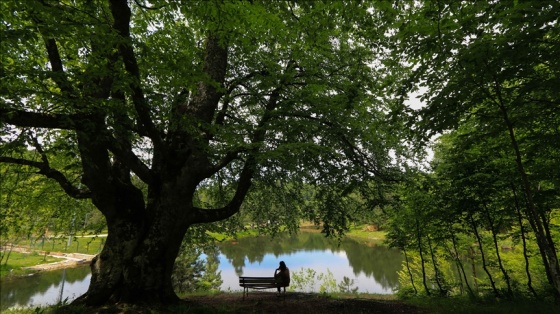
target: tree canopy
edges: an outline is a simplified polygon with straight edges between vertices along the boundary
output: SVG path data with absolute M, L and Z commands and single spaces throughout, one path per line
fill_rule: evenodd
M 327 233 L 343 231 L 351 216 L 341 207 L 344 196 L 358 188 L 378 184 L 397 175 L 399 165 L 390 158 L 405 153 L 399 136 L 401 123 L 395 115 L 391 125 L 388 114 L 394 107 L 393 93 L 399 72 L 392 72 L 384 37 L 390 24 L 386 21 L 393 9 L 388 2 L 349 3 L 336 1 L 150 1 L 150 5 L 124 0 L 92 1 L 9 1 L 2 1 L 2 69 L 0 95 L 2 133 L 1 162 L 19 165 L 56 181 L 69 196 L 80 199 L 88 197 L 106 218 L 109 232 L 103 251 L 92 263 L 91 289 L 77 301 L 95 305 L 112 300 L 173 300 L 171 273 L 183 236 L 191 226 L 223 220 L 238 212 L 252 186 L 315 185 L 321 193 L 319 215 Z M 218 197 L 201 200 L 199 189 L 218 186 Z M 306 215 L 302 207 L 287 206 L 285 220 Z M 51 160 L 58 154 L 70 155 L 65 164 L 54 164 Z M 262 205 L 255 214 L 274 209 Z

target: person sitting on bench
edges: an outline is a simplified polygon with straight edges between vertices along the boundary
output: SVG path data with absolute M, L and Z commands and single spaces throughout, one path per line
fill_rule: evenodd
M 284 261 L 280 261 L 279 266 L 280 267 L 276 269 L 274 274 L 274 278 L 281 284 L 277 286 L 278 292 L 279 295 L 281 291 L 281 287 L 285 288 L 284 289 L 284 294 L 286 291 L 286 287 L 289 286 L 290 280 L 290 274 L 289 270 Z

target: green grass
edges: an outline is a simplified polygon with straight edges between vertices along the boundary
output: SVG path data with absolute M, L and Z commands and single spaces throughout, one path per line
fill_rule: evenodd
M 19 276 L 24 275 L 31 272 L 21 268 L 42 264 L 55 262 L 60 261 L 64 259 L 41 255 L 34 253 L 27 253 L 11 252 L 6 265 L 5 262 L 5 258 L 0 266 L 0 278 L 3 278 L 11 276 Z
M 234 237 L 225 234 L 207 231 L 207 234 L 211 236 L 218 241 L 229 240 L 233 240 L 241 238 L 249 237 L 258 235 L 258 231 L 254 229 L 247 229 L 249 230 L 238 232 Z
M 88 254 L 94 255 L 100 252 L 105 242 L 105 237 L 83 237 L 77 236 L 72 239 L 70 246 L 67 246 L 68 242 L 68 237 L 61 237 L 48 239 L 43 242 L 41 240 L 32 242 L 28 241 L 22 241 L 16 244 L 19 245 L 29 247 L 33 250 L 52 252 L 77 253 Z
M 386 233 L 383 231 L 365 231 L 365 225 L 360 225 L 350 228 L 351 229 L 347 232 L 346 236 L 357 239 L 370 240 L 372 240 L 382 242 L 385 240 Z
M 105 237 L 74 237 L 70 245 L 67 248 L 68 238 L 59 237 L 41 241 L 30 242 L 28 240 L 17 243 L 18 246 L 24 246 L 37 252 L 27 254 L 15 252 L 11 252 L 6 266 L 3 260 L 0 266 L 0 277 L 5 278 L 11 276 L 19 276 L 28 274 L 33 271 L 22 269 L 22 268 L 42 264 L 63 260 L 63 259 L 46 256 L 46 260 L 44 252 L 55 252 L 70 253 L 95 254 L 99 253 L 104 245 Z

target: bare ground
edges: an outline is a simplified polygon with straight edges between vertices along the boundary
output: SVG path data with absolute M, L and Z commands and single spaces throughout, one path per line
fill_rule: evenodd
M 189 297 L 187 302 L 194 306 L 199 305 L 212 309 L 207 313 L 279 313 L 308 314 L 319 313 L 324 314 L 337 313 L 384 313 L 388 314 L 397 313 L 423 313 L 420 309 L 397 300 L 391 300 L 375 299 L 370 296 L 365 296 L 361 295 L 337 298 L 333 298 L 314 294 L 292 292 L 288 292 L 285 297 L 277 297 L 275 293 L 269 292 L 250 292 L 248 297 L 244 298 L 239 294 L 222 293 L 217 295 Z
M 250 292 L 248 297 L 243 298 L 242 293 L 223 293 L 211 295 L 190 296 L 177 304 L 159 305 L 130 305 L 122 304 L 92 308 L 72 308 L 72 305 L 59 308 L 55 313 L 60 314 L 125 314 L 184 313 L 219 314 L 238 314 L 257 313 L 266 314 L 271 313 L 294 314 L 345 314 L 378 313 L 389 314 L 404 313 L 408 314 L 427 313 L 418 308 L 397 300 L 386 300 L 382 296 L 368 295 L 360 295 L 335 298 L 317 294 L 290 292 L 284 297 L 279 297 L 273 292 Z

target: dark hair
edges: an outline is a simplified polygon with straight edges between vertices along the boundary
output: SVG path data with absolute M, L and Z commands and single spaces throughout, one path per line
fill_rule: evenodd
M 279 267 L 281 270 L 285 270 L 287 268 L 285 262 L 283 261 L 280 262 L 280 267 Z

